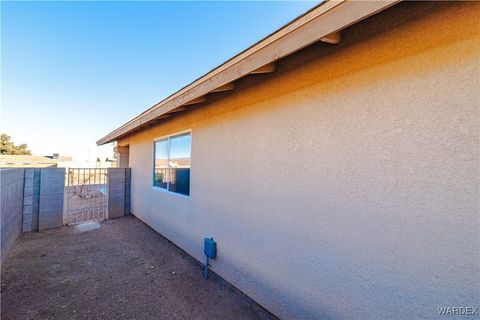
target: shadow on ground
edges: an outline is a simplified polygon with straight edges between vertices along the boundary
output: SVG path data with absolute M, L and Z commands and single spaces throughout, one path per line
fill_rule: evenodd
M 63 227 L 42 232 L 22 235 L 17 241 L 2 269 L 1 302 L 1 319 L 178 319 L 276 319 L 247 297 L 241 294 L 220 278 L 214 275 L 207 281 L 203 280 L 201 266 L 191 257 L 137 219 L 132 216 L 102 223 L 98 229 L 86 232 L 79 232 L 72 227 Z

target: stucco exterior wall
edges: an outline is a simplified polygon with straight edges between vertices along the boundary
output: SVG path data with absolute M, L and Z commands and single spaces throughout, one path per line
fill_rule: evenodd
M 202 239 L 212 235 L 218 242 L 218 258 L 212 261 L 212 269 L 276 315 L 285 319 L 387 319 L 436 318 L 440 306 L 477 306 L 480 292 L 479 175 L 479 3 L 402 3 L 346 30 L 340 45 L 316 44 L 280 62 L 275 74 L 254 76 L 239 80 L 235 92 L 215 95 L 212 102 L 119 141 L 119 145 L 130 145 L 131 187 L 131 212 L 196 258 L 203 262 Z M 152 189 L 153 139 L 188 129 L 192 131 L 191 198 Z

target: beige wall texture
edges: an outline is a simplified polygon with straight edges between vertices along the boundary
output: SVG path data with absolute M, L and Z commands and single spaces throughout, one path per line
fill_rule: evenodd
M 480 3 L 402 3 L 345 30 L 342 43 L 336 46 L 319 43 L 281 61 L 275 74 L 251 76 L 239 81 L 235 91 L 210 97 L 211 102 L 132 135 L 118 143 L 130 146 L 130 165 L 132 169 L 131 209 L 134 214 L 196 258 L 203 262 L 203 237 L 212 235 L 218 242 L 218 258 L 212 261 L 213 270 L 279 317 L 286 319 L 394 319 L 439 318 L 438 307 L 478 306 L 480 281 L 479 186 L 479 23 Z M 152 189 L 153 138 L 192 129 L 191 198 Z

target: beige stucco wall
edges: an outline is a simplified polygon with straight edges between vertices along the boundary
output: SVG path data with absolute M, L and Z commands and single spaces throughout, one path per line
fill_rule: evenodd
M 275 314 L 285 319 L 392 319 L 437 318 L 439 306 L 477 306 L 480 286 L 479 181 L 479 3 L 403 3 L 348 29 L 340 46 L 317 44 L 281 62 L 275 74 L 250 77 L 239 82 L 235 92 L 221 95 L 212 103 L 135 134 L 118 144 L 130 146 L 130 165 L 132 169 L 131 212 L 199 260 L 203 261 L 203 236 L 213 236 L 218 242 L 218 259 L 212 261 L 212 269 Z M 152 190 L 152 139 L 187 129 L 192 129 L 191 198 Z

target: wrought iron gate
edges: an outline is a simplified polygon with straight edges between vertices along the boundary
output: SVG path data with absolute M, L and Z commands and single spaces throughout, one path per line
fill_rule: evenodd
M 94 168 L 90 169 L 80 168 L 70 168 L 65 171 L 64 208 L 63 220 L 64 224 L 73 224 L 93 220 L 95 221 L 106 220 L 107 216 L 108 202 L 108 174 L 107 169 L 101 168 Z

